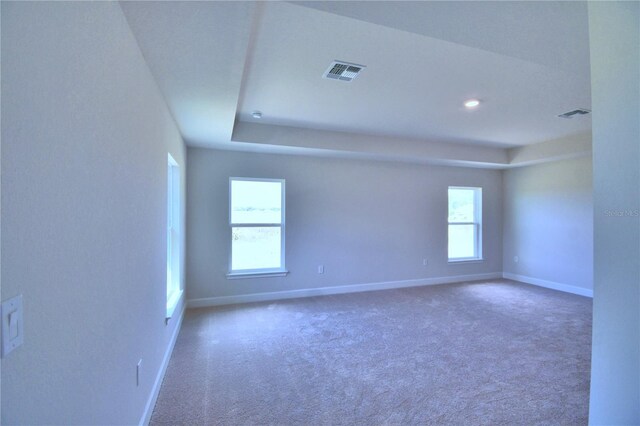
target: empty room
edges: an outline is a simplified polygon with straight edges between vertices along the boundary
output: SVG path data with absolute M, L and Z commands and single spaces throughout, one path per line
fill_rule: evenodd
M 0 417 L 2 425 L 432 425 L 639 425 L 640 414 L 640 2 L 384 1 L 159 1 L 41 2 L 1 1 L 0 290 L 1 312 Z

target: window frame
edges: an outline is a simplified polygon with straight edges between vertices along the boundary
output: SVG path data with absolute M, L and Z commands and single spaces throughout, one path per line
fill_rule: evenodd
M 289 273 L 285 265 L 286 207 L 285 197 L 286 191 L 286 179 L 242 177 L 230 177 L 228 188 L 228 237 L 229 245 L 228 268 L 228 272 L 225 276 L 229 279 L 235 279 L 261 277 L 272 277 L 285 276 Z M 275 182 L 280 183 L 281 199 L 281 218 L 280 223 L 232 223 L 232 183 L 235 181 L 262 182 Z M 280 267 L 268 268 L 244 269 L 236 270 L 232 269 L 233 261 L 233 227 L 239 228 L 262 227 L 275 227 L 280 228 Z
M 447 255 L 448 263 L 482 262 L 484 260 L 483 256 L 482 243 L 483 230 L 482 223 L 482 187 L 450 186 L 447 189 Z M 474 194 L 474 217 L 472 222 L 451 222 L 449 219 L 449 190 L 472 190 Z M 475 256 L 469 257 L 449 257 L 449 230 L 452 225 L 454 226 L 467 225 L 474 225 L 474 250 Z
M 167 322 L 173 315 L 180 299 L 183 293 L 181 268 L 182 256 L 181 193 L 181 180 L 180 167 L 173 157 L 168 152 L 167 171 L 167 258 L 166 305 L 166 318 Z

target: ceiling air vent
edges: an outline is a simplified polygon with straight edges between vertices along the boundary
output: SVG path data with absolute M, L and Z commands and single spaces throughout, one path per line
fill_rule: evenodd
M 592 111 L 585 109 L 576 109 L 571 111 L 558 115 L 558 117 L 567 119 L 571 119 L 573 116 L 580 115 L 585 115 L 590 113 Z
M 323 75 L 323 79 L 324 78 L 339 80 L 349 82 L 356 78 L 356 77 L 361 71 L 366 66 L 339 61 L 333 61 Z

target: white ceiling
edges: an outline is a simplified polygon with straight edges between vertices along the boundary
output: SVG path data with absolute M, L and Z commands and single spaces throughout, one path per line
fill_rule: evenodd
M 152 1 L 148 2 L 127 1 L 120 3 L 129 24 L 134 33 L 143 54 L 172 112 L 184 139 L 189 143 L 206 145 L 214 141 L 229 141 L 231 137 L 249 42 L 256 11 L 253 2 L 196 2 Z
M 329 2 L 318 1 L 290 2 L 300 5 L 410 32 L 533 62 L 552 68 L 564 69 L 572 74 L 578 69 L 589 70 L 589 52 L 586 2 L 572 1 L 548 1 L 543 4 L 539 1 L 483 1 L 442 1 L 418 2 L 375 1 L 366 3 L 350 1 Z
M 314 130 L 314 140 L 319 140 L 317 131 L 352 133 L 382 138 L 410 140 L 417 144 L 444 143 L 494 147 L 514 147 L 528 145 L 590 132 L 590 116 L 566 120 L 556 115 L 577 108 L 590 108 L 590 84 L 587 10 L 584 2 L 345 2 L 121 2 L 122 9 L 188 145 L 229 147 L 235 127 L 258 122 L 250 116 L 253 111 L 262 111 L 261 128 Z M 337 59 L 368 66 L 351 84 L 320 78 L 332 60 Z M 471 97 L 483 100 L 476 111 L 466 111 L 461 103 Z

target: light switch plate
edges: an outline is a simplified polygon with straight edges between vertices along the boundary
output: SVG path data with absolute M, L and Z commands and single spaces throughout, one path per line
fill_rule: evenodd
M 22 345 L 24 336 L 23 329 L 23 313 L 22 294 L 2 302 L 1 306 L 2 328 L 2 344 L 1 355 L 4 357 L 16 348 Z

